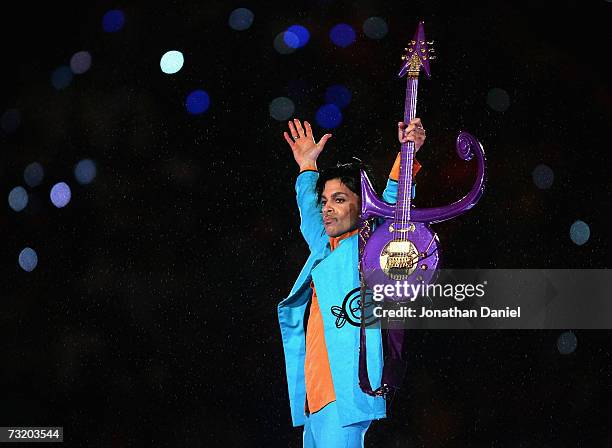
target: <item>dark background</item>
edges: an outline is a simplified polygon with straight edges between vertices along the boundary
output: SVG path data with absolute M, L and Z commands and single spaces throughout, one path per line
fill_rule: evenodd
M 304 2 L 24 2 L 6 7 L 0 20 L 3 55 L 0 111 L 18 108 L 22 122 L 14 133 L 1 133 L 0 176 L 5 204 L 0 212 L 2 234 L 0 426 L 63 425 L 67 446 L 301 446 L 301 429 L 291 427 L 276 304 L 287 295 L 308 253 L 299 233 L 293 186 L 298 169 L 282 136 L 287 124 L 270 118 L 269 103 L 277 96 L 290 96 L 296 105 L 295 117 L 312 121 L 329 85 L 345 84 L 353 98 L 321 157 L 320 167 L 356 156 L 368 161 L 382 184 L 398 151 L 395 130 L 403 109 L 405 81 L 396 79 L 400 55 L 420 18 L 426 21 L 426 36 L 436 41 L 431 81 L 421 78 L 418 110 L 429 136 L 417 159 L 424 165 L 417 178 L 417 206 L 443 205 L 463 196 L 475 178 L 474 165 L 456 159 L 453 141 L 465 128 L 481 140 L 489 159 L 486 192 L 478 206 L 461 217 L 436 225 L 447 268 L 610 268 L 608 221 L 603 217 L 611 202 L 609 140 L 611 94 L 608 65 L 612 3 L 604 1 L 454 3 L 423 1 L 316 1 Z M 409 368 L 404 387 L 389 408 L 389 417 L 373 424 L 365 439 L 369 447 L 611 447 L 611 332 L 575 330 L 577 349 L 565 356 L 556 348 L 560 331 L 414 331 L 409 334 Z M 23 182 L 23 168 L 36 160 L 46 169 L 43 185 L 28 189 L 31 204 L 19 214 L 8 207 L 8 192 Z M 92 68 L 60 92 L 51 86 L 51 72 L 81 49 L 92 53 Z M 274 36 L 296 22 L 311 31 L 309 45 L 290 55 L 279 55 L 272 46 Z M 335 47 L 328 38 L 329 28 L 343 21 L 357 30 L 357 42 L 345 49 Z M 201 116 L 186 113 L 185 96 L 197 87 L 209 91 L 211 108 Z M 91 185 L 78 185 L 72 173 L 73 165 L 85 157 L 97 163 L 97 177 Z M 159 71 L 160 56 L 172 48 L 185 54 L 184 68 L 172 77 Z M 360 27 L 369 16 L 383 16 L 390 28 L 383 40 L 367 39 Z M 229 13 L 240 6 L 256 13 L 252 28 L 238 32 L 228 26 Z M 102 31 L 103 13 L 116 7 L 126 12 L 126 26 L 116 34 Z M 60 180 L 72 187 L 72 201 L 61 210 L 49 202 L 49 188 Z M 551 167 L 555 176 L 551 189 L 539 190 L 531 179 L 534 167 L 542 163 Z M 570 225 L 579 218 L 589 224 L 592 237 L 580 247 L 569 239 Z M 39 265 L 31 274 L 18 267 L 17 256 L 26 245 L 38 251 Z M 508 91 L 510 106 L 504 113 L 493 110 L 486 101 L 491 88 Z M 317 138 L 327 130 L 314 126 Z

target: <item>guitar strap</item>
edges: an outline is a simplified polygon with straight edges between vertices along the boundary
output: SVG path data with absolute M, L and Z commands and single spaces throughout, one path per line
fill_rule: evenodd
M 392 399 L 396 390 L 400 388 L 406 371 L 406 363 L 403 358 L 403 347 L 405 330 L 401 328 L 392 328 L 382 329 L 384 361 L 381 386 L 373 391 L 369 379 L 367 363 L 366 328 L 366 284 L 360 263 L 359 273 L 360 277 L 360 310 L 361 314 L 360 329 L 359 368 L 358 374 L 360 387 L 364 393 L 373 396 L 381 396 Z M 358 248 L 361 261 L 364 247 L 372 232 L 373 219 L 362 221 L 360 227 Z

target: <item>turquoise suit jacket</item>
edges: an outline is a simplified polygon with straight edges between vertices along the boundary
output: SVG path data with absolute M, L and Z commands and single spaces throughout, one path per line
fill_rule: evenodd
M 291 415 L 293 426 L 303 425 L 305 420 L 305 401 L 306 397 L 304 371 L 305 347 L 305 312 L 313 294 L 310 285 L 312 279 L 316 289 L 324 326 L 324 333 L 340 421 L 343 426 L 366 420 L 386 418 L 386 403 L 384 397 L 371 397 L 360 390 L 358 375 L 359 347 L 359 328 L 347 322 L 340 329 L 336 325 L 336 318 L 331 311 L 332 306 L 341 307 L 345 296 L 359 286 L 357 234 L 342 241 L 332 253 L 329 238 L 325 232 L 315 189 L 319 174 L 315 171 L 303 171 L 297 178 L 295 186 L 301 221 L 300 230 L 310 249 L 310 254 L 288 297 L 281 301 L 277 307 L 284 351 Z M 374 325 L 367 327 L 367 358 L 369 379 L 373 390 L 380 386 L 383 363 L 383 351 L 380 326 Z M 395 203 L 397 194 L 397 182 L 389 179 L 383 197 L 386 202 Z

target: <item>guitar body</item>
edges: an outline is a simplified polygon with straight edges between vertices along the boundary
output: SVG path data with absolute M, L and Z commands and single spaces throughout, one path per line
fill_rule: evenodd
M 394 229 L 394 219 L 388 219 L 379 225 L 369 238 L 364 250 L 361 262 L 362 272 L 367 286 L 394 284 L 398 282 L 402 284 L 411 284 L 430 283 L 435 274 L 439 262 L 438 237 L 426 223 L 412 222 L 405 231 L 399 232 Z M 385 294 L 385 300 L 396 301 L 406 301 L 405 297 Z

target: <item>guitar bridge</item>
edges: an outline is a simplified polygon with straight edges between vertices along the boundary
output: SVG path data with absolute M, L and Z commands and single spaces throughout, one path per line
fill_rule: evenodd
M 380 267 L 388 277 L 394 280 L 401 280 L 405 279 L 415 271 L 418 265 L 419 255 L 415 245 L 410 240 L 392 240 L 383 249 L 380 256 Z

